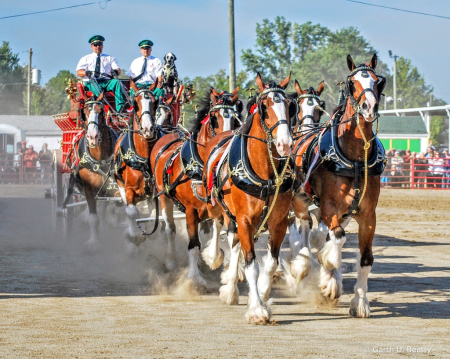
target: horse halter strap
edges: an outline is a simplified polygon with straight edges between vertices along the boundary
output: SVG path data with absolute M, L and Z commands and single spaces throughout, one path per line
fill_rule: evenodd
M 382 91 L 383 91 L 386 84 L 386 78 L 381 75 L 377 75 L 375 71 L 371 67 L 367 66 L 361 66 L 356 68 L 347 76 L 346 81 L 346 85 L 350 99 L 355 110 L 355 112 L 359 112 L 360 106 L 359 102 L 362 96 L 367 92 L 371 92 L 379 104 Z M 371 72 L 376 75 L 380 79 L 376 85 L 378 86 L 378 97 L 372 88 L 367 88 L 363 90 L 356 100 L 351 90 L 350 83 L 350 78 L 354 75 L 360 71 L 364 71 Z
M 322 101 L 318 95 L 312 94 L 302 94 L 304 95 L 300 95 L 297 99 L 297 104 L 299 104 L 302 99 L 309 98 L 316 99 L 318 103 L 319 104 L 315 106 L 320 112 L 319 119 L 321 118 L 325 110 L 325 101 Z M 306 118 L 311 118 L 314 123 L 315 119 L 314 116 L 310 115 L 304 115 L 299 121 L 300 126 Z
M 140 116 L 137 116 L 137 112 L 135 110 L 134 112 L 134 118 L 139 128 L 139 132 L 138 130 L 139 135 L 141 135 L 145 137 L 144 135 L 144 131 L 141 124 L 141 120 L 143 115 L 148 114 L 152 122 L 152 125 L 155 125 L 154 120 L 150 112 L 151 111 L 146 111 L 142 112 Z M 143 88 L 135 93 L 132 98 L 133 102 L 135 97 L 140 95 L 142 94 L 143 95 L 145 99 L 150 99 L 151 103 L 151 99 L 149 95 L 151 92 L 150 90 Z
M 280 93 L 285 96 L 285 92 L 284 90 L 280 88 L 274 87 L 275 88 L 270 88 L 266 89 L 262 92 L 260 94 L 257 99 L 258 110 L 260 115 L 260 122 L 265 131 L 267 136 L 268 136 L 270 142 L 274 141 L 272 134 L 272 133 L 279 125 L 286 124 L 289 128 L 289 123 L 287 119 L 278 120 L 277 123 L 270 128 L 268 127 L 267 126 L 263 118 L 261 108 L 261 103 L 262 97 L 272 92 Z
M 224 109 L 228 109 L 232 111 L 233 112 L 232 117 L 238 118 L 238 116 L 236 116 L 236 112 L 234 106 L 228 105 L 222 104 L 224 103 L 219 103 L 210 108 L 209 112 L 209 116 L 211 117 L 211 113 L 217 110 Z M 209 122 L 209 126 L 211 131 L 212 136 L 216 136 L 216 133 L 211 123 L 211 119 Z

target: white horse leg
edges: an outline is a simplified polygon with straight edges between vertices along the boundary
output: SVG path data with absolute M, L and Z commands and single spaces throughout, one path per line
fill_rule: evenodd
M 90 214 L 88 218 L 89 225 L 90 229 L 90 239 L 84 244 L 85 248 L 86 251 L 91 252 L 98 250 L 100 248 L 100 244 L 98 236 L 99 218 L 100 217 L 96 214 Z
M 126 208 L 126 212 L 129 223 L 129 225 L 126 230 L 125 234 L 128 240 L 125 245 L 126 252 L 129 254 L 133 254 L 138 250 L 138 246 L 142 241 L 138 242 L 138 238 L 142 235 L 138 230 L 135 220 L 138 218 L 139 214 L 138 210 L 134 204 L 128 204 Z
M 330 239 L 325 244 L 318 254 L 318 258 L 321 265 L 319 282 L 319 286 L 323 295 L 332 299 L 338 298 L 342 293 L 342 276 L 340 267 L 341 265 L 342 251 L 342 247 L 346 240 L 345 233 L 342 228 L 339 227 L 336 231 L 329 230 L 329 235 Z
M 230 258 L 227 269 L 223 271 L 221 275 L 221 279 L 222 285 L 219 290 L 220 295 L 220 299 L 226 304 L 231 305 L 238 304 L 239 296 L 239 290 L 237 285 L 239 278 L 239 264 L 241 251 L 241 247 L 239 241 L 233 248 L 233 244 L 235 233 L 231 232 L 228 232 L 228 241 L 230 248 Z
M 354 287 L 355 297 L 351 300 L 350 309 L 350 313 L 353 317 L 366 318 L 370 316 L 370 307 L 369 302 L 366 296 L 368 289 L 368 277 L 371 270 L 372 266 L 367 266 L 361 267 L 359 266 L 358 270 L 358 274 L 357 281 Z
M 162 216 L 165 223 L 165 227 L 164 232 L 167 242 L 168 247 L 167 248 L 167 252 L 165 258 L 165 266 L 167 270 L 171 271 L 175 269 L 176 267 L 175 240 L 176 232 L 176 227 L 173 216 L 173 211 L 167 211 L 165 207 L 162 210 Z
M 300 247 L 300 249 L 297 253 L 298 253 L 294 260 L 291 261 L 290 271 L 293 277 L 296 278 L 297 286 L 303 278 L 307 275 L 311 267 L 311 250 L 309 242 L 310 226 L 309 221 L 305 220 L 301 220 L 301 224 L 302 234 L 298 236 L 299 238 L 298 244 L 296 244 L 296 248 Z M 298 234 L 297 228 L 295 222 L 290 228 L 290 232 L 295 230 Z
M 263 270 L 258 279 L 258 287 L 259 293 L 261 300 L 265 303 L 268 301 L 271 289 L 273 278 L 278 266 L 277 260 L 273 257 L 269 246 L 267 255 L 263 257 L 262 262 Z
M 259 274 L 259 266 L 255 257 L 250 264 L 245 265 L 245 274 L 249 288 L 249 307 L 246 313 L 246 317 L 247 321 L 257 323 L 266 323 L 270 320 L 271 314 L 269 310 L 262 302 L 258 292 L 257 283 L 258 278 Z
M 204 287 L 205 289 L 209 287 L 205 279 L 199 269 L 198 266 L 200 255 L 200 250 L 198 246 L 195 246 L 195 247 L 189 250 L 189 267 L 188 271 L 187 278 L 190 279 L 197 285 Z
M 213 236 L 211 240 L 207 244 L 205 248 L 202 253 L 202 256 L 206 264 L 213 270 L 217 269 L 223 263 L 224 255 L 223 250 L 219 248 L 220 233 L 222 226 L 222 222 L 218 219 L 213 219 Z
M 329 229 L 328 228 L 323 221 L 321 221 L 318 226 L 318 228 L 311 231 L 310 233 L 309 240 L 311 244 L 314 248 L 319 249 L 323 247 L 326 241 Z

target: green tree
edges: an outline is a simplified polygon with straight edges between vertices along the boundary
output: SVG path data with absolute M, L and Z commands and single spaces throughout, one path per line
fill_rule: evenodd
M 67 97 L 65 90 L 66 86 L 66 79 L 71 78 L 75 81 L 76 77 L 74 74 L 67 70 L 60 70 L 57 75 L 51 78 L 45 86 L 46 87 L 33 86 L 31 100 L 31 115 L 52 115 L 68 111 L 70 110 L 71 102 Z M 25 91 L 24 96 L 24 104 L 26 107 L 27 95 Z
M 400 57 L 396 64 L 397 76 L 397 98 L 401 98 L 402 102 L 397 107 L 405 108 L 420 107 L 425 107 L 427 104 L 433 91 L 433 87 L 426 84 L 424 76 L 419 73 L 417 67 L 413 66 L 411 60 Z M 445 101 L 438 99 L 433 99 L 433 105 L 444 105 Z M 392 85 L 384 92 L 389 96 L 393 96 L 393 87 Z
M 321 81 L 325 80 L 326 89 L 321 96 L 327 103 L 330 109 L 337 104 L 338 99 L 339 89 L 336 85 L 339 82 L 345 80 L 349 73 L 346 60 L 347 55 L 350 53 L 356 65 L 368 62 L 376 51 L 364 37 L 360 33 L 356 28 L 348 27 L 333 32 L 329 32 L 327 41 L 318 47 L 317 50 L 307 52 L 304 57 L 304 61 L 299 61 L 294 64 L 293 73 L 293 77 L 298 80 L 302 88 L 306 89 L 312 86 L 316 88 Z M 387 65 L 378 60 L 376 71 L 382 75 L 387 77 L 390 84 L 390 77 Z
M 19 65 L 19 54 L 13 54 L 8 42 L 4 41 L 0 49 L 0 114 L 20 114 L 24 112 L 23 101 L 23 93 L 26 87 L 26 72 L 24 68 Z
M 447 137 L 445 133 L 444 135 L 445 127 L 445 122 L 443 117 L 441 116 L 432 116 L 430 126 L 430 138 L 433 142 L 433 144 L 438 145 L 442 144 L 447 143 Z

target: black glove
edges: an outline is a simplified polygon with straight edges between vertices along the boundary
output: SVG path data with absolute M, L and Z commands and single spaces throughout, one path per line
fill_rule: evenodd
M 93 72 L 88 70 L 86 72 L 85 70 L 85 74 L 88 78 L 92 78 L 91 77 L 93 74 Z
M 115 76 L 119 76 L 118 70 L 114 69 L 112 71 Z

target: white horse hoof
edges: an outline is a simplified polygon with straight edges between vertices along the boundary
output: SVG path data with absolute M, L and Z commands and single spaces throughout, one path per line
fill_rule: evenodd
M 340 297 L 342 293 L 342 276 L 339 270 L 334 269 L 330 271 L 321 267 L 320 271 L 319 288 L 321 289 L 321 293 L 326 297 L 330 298 L 331 300 L 336 299 Z
M 300 251 L 296 258 L 292 261 L 290 267 L 290 271 L 292 275 L 296 280 L 298 285 L 302 279 L 306 277 L 311 267 L 311 258 L 310 253 L 307 247 L 303 247 Z
M 271 314 L 269 309 L 263 305 L 259 304 L 249 308 L 245 315 L 247 320 L 249 323 L 260 324 L 266 324 L 270 321 L 271 317 Z
M 237 305 L 239 300 L 239 290 L 236 284 L 229 282 L 228 284 L 221 286 L 219 290 L 220 296 L 221 301 L 226 304 L 229 305 Z
M 218 256 L 215 257 L 210 255 L 209 250 L 209 242 L 208 244 L 202 252 L 202 257 L 205 262 L 211 270 L 214 270 L 218 268 L 222 265 L 224 258 L 224 253 L 222 249 L 219 249 L 219 251 Z
M 361 298 L 357 296 L 351 300 L 349 313 L 353 317 L 362 318 L 366 318 L 370 317 L 370 307 L 368 299 L 366 297 L 362 298 Z
M 99 252 L 101 247 L 100 242 L 96 239 L 91 239 L 84 243 L 83 248 L 83 252 L 87 254 L 93 254 Z

